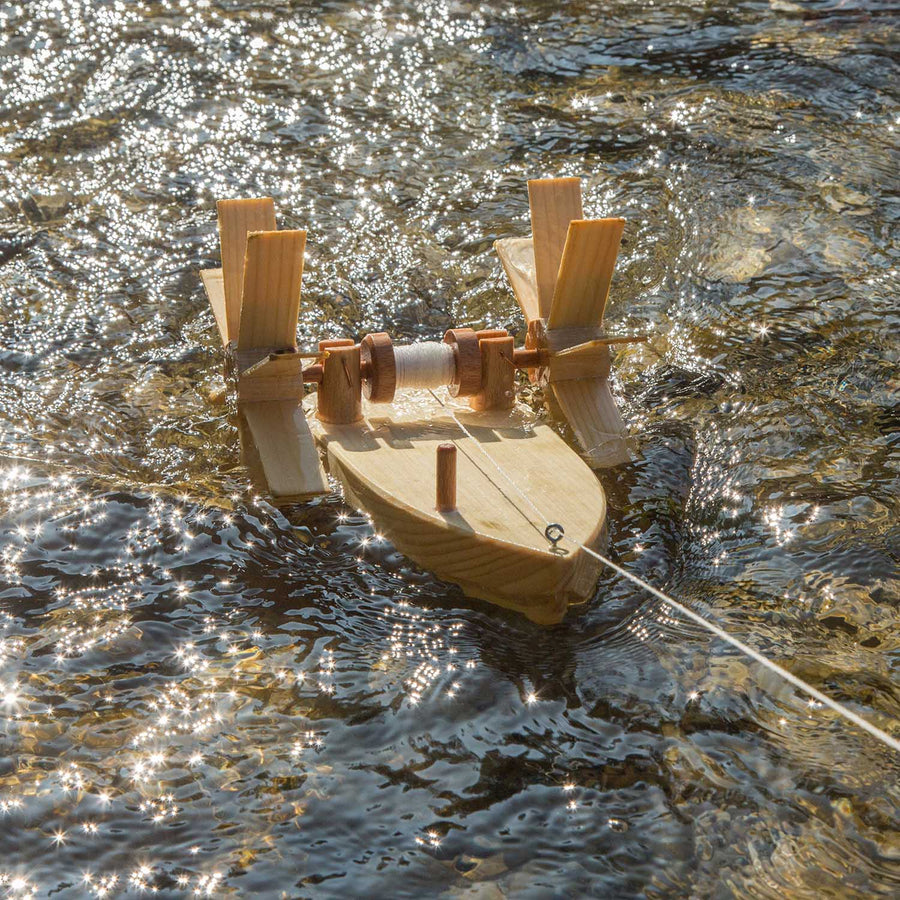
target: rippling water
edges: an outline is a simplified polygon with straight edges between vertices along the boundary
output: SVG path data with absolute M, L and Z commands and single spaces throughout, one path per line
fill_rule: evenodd
M 616 388 L 639 447 L 633 465 L 601 476 L 610 498 L 610 551 L 622 564 L 714 616 L 740 637 L 895 734 L 900 720 L 898 604 L 898 133 L 897 6 L 888 2 L 523 3 L 315 3 L 233 0 L 28 0 L 0 6 L 0 505 L 0 890 L 12 897 L 195 893 L 263 897 L 896 897 L 900 891 L 899 765 L 889 752 L 613 577 L 603 577 L 595 599 L 552 630 L 465 598 L 394 553 L 337 495 L 281 514 L 247 488 L 230 411 L 207 400 L 221 378 L 220 348 L 196 271 L 216 263 L 215 197 L 273 194 L 282 223 L 310 228 L 300 340 L 386 329 L 400 338 L 436 337 L 449 325 L 523 326 L 490 243 L 527 231 L 527 176 L 582 175 L 588 215 L 621 214 L 629 220 L 607 321 L 653 331 L 652 345 L 618 354 Z

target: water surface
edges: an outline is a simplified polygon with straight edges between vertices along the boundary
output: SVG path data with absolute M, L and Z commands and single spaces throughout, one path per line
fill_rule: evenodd
M 34 0 L 0 6 L 0 562 L 0 890 L 10 896 L 211 895 L 261 897 L 895 897 L 900 891 L 898 761 L 886 750 L 614 577 L 603 576 L 595 598 L 550 630 L 464 597 L 400 557 L 339 495 L 279 513 L 246 484 L 232 411 L 208 401 L 221 379 L 220 347 L 196 272 L 217 263 L 216 197 L 273 195 L 282 225 L 309 228 L 299 340 L 387 330 L 398 339 L 435 338 L 451 325 L 524 327 L 490 245 L 496 238 L 527 233 L 527 177 L 582 176 L 587 213 L 628 219 L 607 321 L 652 332 L 651 344 L 618 353 L 615 389 L 635 438 L 635 463 L 601 476 L 610 501 L 610 553 L 622 564 L 701 610 L 805 679 L 896 734 L 900 717 L 898 604 L 898 147 L 897 10 L 890 2 L 521 3 L 314 3 L 231 0 Z

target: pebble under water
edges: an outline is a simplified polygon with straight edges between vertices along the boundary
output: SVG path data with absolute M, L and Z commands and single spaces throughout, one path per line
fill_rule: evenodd
M 877 0 L 515 3 L 190 0 L 26 0 L 0 5 L 0 889 L 6 897 L 164 896 L 497 898 L 646 897 L 876 898 L 900 895 L 900 765 L 892 752 L 618 578 L 604 574 L 593 599 L 552 629 L 468 598 L 403 559 L 339 494 L 280 512 L 252 490 L 240 463 L 233 410 L 208 401 L 221 379 L 221 350 L 197 271 L 218 264 L 215 198 L 273 195 L 282 226 L 309 228 L 299 342 L 387 329 L 396 339 L 435 339 L 450 325 L 507 327 L 522 336 L 523 322 L 490 245 L 528 230 L 527 177 L 573 175 L 584 178 L 586 214 L 628 219 L 606 321 L 621 330 L 649 329 L 652 341 L 617 353 L 615 390 L 636 443 L 633 464 L 599 474 L 609 498 L 609 555 L 896 736 L 900 719 L 900 608 L 897 433 L 900 420 L 897 170 L 900 146 L 896 4 Z

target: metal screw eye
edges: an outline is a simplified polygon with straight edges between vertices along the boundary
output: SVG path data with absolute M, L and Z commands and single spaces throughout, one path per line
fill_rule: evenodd
M 546 528 L 544 533 L 546 537 L 555 548 L 558 543 L 563 537 L 565 533 L 563 526 L 557 523 L 550 523 Z

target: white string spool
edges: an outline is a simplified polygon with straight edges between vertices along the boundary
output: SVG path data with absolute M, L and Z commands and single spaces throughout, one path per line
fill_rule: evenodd
M 430 389 L 447 385 L 452 382 L 455 374 L 455 354 L 452 346 L 442 342 L 420 342 L 394 348 L 396 371 L 396 389 Z

